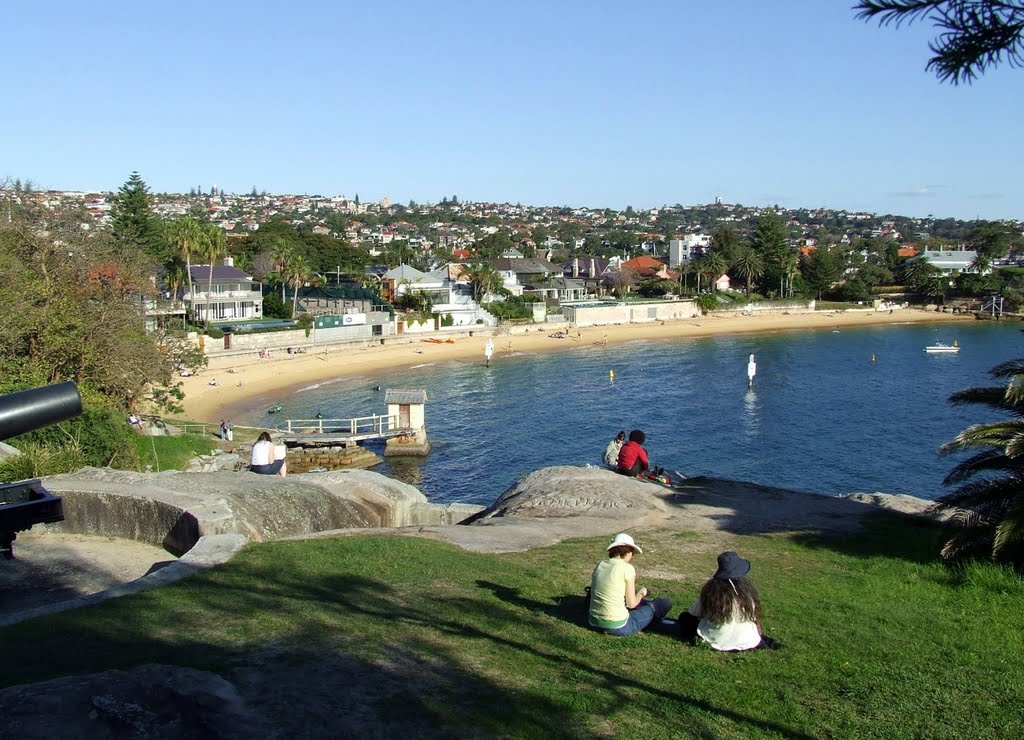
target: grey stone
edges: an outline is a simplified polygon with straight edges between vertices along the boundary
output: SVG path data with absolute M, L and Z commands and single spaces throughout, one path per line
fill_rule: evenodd
M 278 736 L 275 729 L 261 714 L 247 705 L 233 684 L 215 674 L 183 667 L 148 664 L 127 671 L 113 670 L 95 674 L 62 678 L 35 684 L 11 687 L 0 691 L 0 714 L 3 718 L 0 739 L 49 740 L 53 738 L 79 738 L 83 740 L 118 738 L 200 739 L 269 738 Z

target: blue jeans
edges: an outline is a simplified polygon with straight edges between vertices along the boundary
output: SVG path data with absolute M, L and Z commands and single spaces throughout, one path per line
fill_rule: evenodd
M 645 629 L 653 623 L 661 621 L 671 609 L 671 600 L 664 598 L 660 598 L 653 600 L 642 600 L 638 606 L 630 611 L 627 623 L 623 626 L 618 628 L 604 630 L 607 634 L 615 636 L 628 636 L 639 632 Z

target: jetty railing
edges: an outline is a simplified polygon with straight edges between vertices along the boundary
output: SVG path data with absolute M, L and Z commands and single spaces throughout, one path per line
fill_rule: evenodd
M 331 419 L 325 418 L 315 419 L 287 419 L 280 429 L 289 434 L 338 434 L 366 436 L 386 436 L 401 429 L 398 415 L 374 415 L 345 419 Z

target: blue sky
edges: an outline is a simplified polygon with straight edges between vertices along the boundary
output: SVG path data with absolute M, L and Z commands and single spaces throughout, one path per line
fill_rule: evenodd
M 43 188 L 115 190 L 136 169 L 156 192 L 187 192 L 191 186 L 246 193 L 252 189 L 432 203 L 452 194 L 467 200 L 622 208 L 713 202 L 835 208 L 917 216 L 1024 219 L 1024 153 L 1021 142 L 1024 71 L 1001 66 L 969 86 L 952 87 L 924 71 L 933 29 L 924 23 L 893 30 L 855 20 L 851 0 L 776 0 L 609 2 L 603 0 L 370 2 L 51 2 L 16 3 L 4 10 L 6 65 L 0 121 L 0 177 L 29 179 Z

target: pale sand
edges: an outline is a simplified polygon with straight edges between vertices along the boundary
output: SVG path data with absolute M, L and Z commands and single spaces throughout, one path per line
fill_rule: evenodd
M 235 412 L 260 408 L 300 387 L 332 379 L 366 376 L 386 389 L 388 370 L 471 359 L 484 363 L 484 350 L 488 337 L 494 337 L 493 364 L 510 354 L 531 354 L 617 344 L 639 340 L 662 340 L 733 333 L 753 333 L 808 329 L 825 329 L 919 322 L 947 322 L 974 321 L 973 317 L 911 309 L 898 309 L 891 312 L 822 312 L 791 314 L 711 316 L 675 321 L 593 326 L 580 329 L 582 338 L 577 340 L 575 327 L 571 338 L 555 339 L 548 335 L 567 329 L 566 325 L 527 326 L 513 329 L 511 334 L 501 334 L 492 329 L 475 329 L 473 338 L 466 333 L 454 335 L 455 343 L 431 344 L 414 335 L 388 338 L 386 345 L 372 344 L 363 346 L 339 345 L 292 355 L 276 350 L 271 359 L 260 359 L 256 352 L 210 359 L 210 365 L 199 376 L 183 378 L 185 418 L 212 423 Z M 208 385 L 211 379 L 217 379 L 217 387 Z

